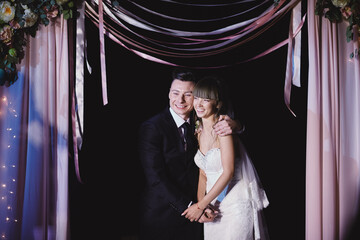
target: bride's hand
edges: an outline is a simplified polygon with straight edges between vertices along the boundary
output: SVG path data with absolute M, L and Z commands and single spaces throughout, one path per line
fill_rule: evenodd
M 181 216 L 185 216 L 185 218 L 189 219 L 191 222 L 196 221 L 198 221 L 204 212 L 204 210 L 199 207 L 197 203 L 192 205 L 184 211 L 181 215 Z

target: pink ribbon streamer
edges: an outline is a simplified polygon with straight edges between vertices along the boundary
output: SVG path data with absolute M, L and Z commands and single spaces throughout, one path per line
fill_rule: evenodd
M 272 20 L 273 24 L 279 16 L 291 8 L 291 6 L 298 2 L 298 0 L 292 0 L 282 9 L 279 8 L 285 3 L 285 0 L 281 0 L 277 6 L 269 9 L 262 13 L 259 17 L 229 26 L 225 28 L 205 33 L 206 32 L 195 32 L 179 31 L 160 27 L 143 20 L 120 7 L 116 8 L 112 11 L 105 7 L 105 13 L 107 13 L 112 20 L 122 28 L 140 38 L 148 41 L 149 43 L 154 44 L 158 47 L 165 48 L 171 51 L 171 50 L 182 51 L 175 53 L 154 48 L 149 45 L 143 44 L 130 37 L 125 34 L 120 33 L 117 29 L 112 29 L 113 33 L 118 36 L 121 35 L 121 40 L 133 46 L 146 51 L 150 53 L 154 53 L 159 55 L 175 57 L 202 57 L 217 54 L 228 51 L 250 40 L 251 37 L 240 42 L 234 43 L 236 41 L 262 26 L 268 21 Z M 156 43 L 165 43 L 161 41 L 148 38 L 133 31 L 119 21 L 116 21 L 116 17 L 117 13 L 121 15 L 117 16 L 132 26 L 149 31 L 153 31 L 180 39 L 193 42 L 182 43 L 166 42 L 166 44 L 182 46 L 187 45 L 196 45 L 209 42 L 215 42 L 215 46 L 214 44 L 198 48 L 176 48 L 161 44 L 159 45 Z M 198 35 L 205 37 L 211 35 L 223 34 L 228 31 L 237 29 L 237 28 L 246 26 L 249 25 L 245 28 L 232 35 L 213 39 L 203 39 L 190 38 Z M 98 18 L 94 12 L 92 18 Z M 93 10 L 88 6 L 88 12 Z M 257 35 L 264 30 L 263 28 Z
M 288 43 L 287 62 L 286 71 L 284 89 L 284 100 L 287 107 L 290 112 L 296 117 L 296 115 L 292 110 L 290 106 L 291 93 L 293 74 L 294 58 L 294 54 L 295 38 L 299 31 L 299 27 L 301 29 L 305 20 L 305 19 L 306 13 L 299 24 L 298 28 L 294 33 L 293 28 L 293 14 L 291 17 L 291 21 L 289 25 L 289 32 Z
M 160 17 L 167 19 L 185 22 L 215 22 L 221 20 L 233 18 L 244 14 L 248 12 L 252 11 L 266 3 L 268 1 L 265 1 L 257 5 L 242 12 L 239 12 L 235 14 L 229 16 L 207 20 L 191 19 L 180 18 L 168 16 L 151 10 L 140 5 L 140 4 L 133 2 L 132 3 L 141 9 L 147 12 Z M 206 7 L 215 6 L 217 7 L 222 6 L 228 6 L 231 4 L 216 4 L 218 5 L 213 5 L 207 6 L 206 4 Z M 128 14 L 132 16 L 136 16 L 135 15 L 130 13 L 131 12 L 126 11 L 126 14 Z M 194 6 L 199 6 L 199 5 L 191 5 Z M 200 6 L 204 6 L 203 7 L 205 6 L 201 5 Z
M 284 91 L 284 100 L 287 107 L 290 112 L 296 117 L 295 113 L 291 110 L 290 105 L 290 101 L 291 85 L 292 85 L 291 81 L 292 75 L 293 57 L 293 37 L 294 39 L 293 33 L 293 29 L 292 22 L 290 22 L 289 27 L 289 37 L 287 43 L 288 43 L 287 62 L 286 74 L 285 78 Z
M 107 29 L 109 38 L 123 47 L 137 55 L 145 59 L 162 64 L 164 64 L 174 66 L 183 66 L 185 65 L 181 65 L 167 61 L 151 56 L 150 55 L 126 46 L 123 42 L 118 39 L 120 39 L 126 42 L 126 39 L 122 38 L 119 34 L 115 33 L 109 29 Z M 277 44 L 263 52 L 251 58 L 241 61 L 237 62 L 233 64 L 215 66 L 211 67 L 210 66 L 206 67 L 191 67 L 194 68 L 199 68 L 206 69 L 219 68 L 228 67 L 232 65 L 235 65 L 251 61 L 257 59 L 266 55 L 282 47 L 287 44 L 288 44 L 289 40 L 289 38 L 288 38 Z M 306 14 L 305 14 L 301 22 L 296 30 L 293 35 L 293 37 L 297 37 L 295 36 L 300 32 L 305 20 Z M 96 26 L 99 26 L 99 23 L 95 20 L 97 19 L 93 17 L 91 19 Z M 140 47 L 142 46 L 133 44 L 139 48 L 142 48 Z M 188 67 L 190 66 L 185 66 Z
M 214 51 L 208 52 L 199 52 L 192 54 L 178 53 L 162 51 L 138 42 L 130 37 L 115 30 L 114 28 L 112 31 L 110 25 L 107 30 L 107 35 L 113 40 L 142 58 L 159 63 L 175 66 L 181 66 L 181 65 L 167 61 L 151 55 L 151 53 L 164 56 L 175 57 L 202 57 L 216 54 L 227 51 L 242 44 L 245 40 L 240 43 L 236 43 L 227 47 L 218 49 L 222 44 L 216 44 L 213 46 L 207 48 L 183 49 L 189 51 L 208 50 L 212 49 Z M 275 7 L 271 9 L 262 16 L 246 27 L 238 32 L 229 36 L 211 40 L 203 39 L 195 39 L 184 36 L 177 36 L 181 39 L 198 42 L 219 41 L 232 39 L 241 37 L 243 32 L 250 32 L 270 21 L 281 5 L 285 4 L 285 0 L 280 0 L 279 4 Z M 96 19 L 95 13 L 90 13 L 93 21 L 97 26 L 96 20 L 98 20 L 99 33 L 100 37 L 101 76 L 102 78 L 103 104 L 107 105 L 106 75 L 105 54 L 104 37 L 103 0 L 99 0 L 98 19 Z M 293 61 L 292 59 L 293 39 L 302 27 L 305 19 L 305 15 L 302 21 L 295 32 L 292 32 L 292 24 L 290 24 L 289 34 L 289 38 L 274 46 L 260 54 L 252 58 L 232 64 L 233 65 L 253 60 L 266 55 L 287 44 L 288 44 L 288 65 L 292 66 Z M 296 116 L 290 108 L 290 99 L 292 68 L 287 66 L 284 91 L 285 104 L 294 116 Z M 231 65 L 221 65 L 223 66 L 193 67 L 206 69 L 226 67 Z M 122 27 L 139 37 L 147 39 L 145 36 L 140 36 L 128 28 L 124 24 Z M 127 47 L 124 42 L 129 44 L 136 48 Z M 292 5 L 300 1 L 293 0 L 290 5 Z M 187 45 L 178 43 L 178 45 Z
M 215 41 L 232 40 L 227 42 L 210 46 L 205 48 L 193 48 L 191 49 L 166 47 L 165 45 L 160 45 L 163 47 L 174 50 L 188 51 L 192 51 L 195 53 L 174 53 L 167 51 L 157 49 L 141 43 L 126 35 L 121 33 L 117 30 L 108 26 L 107 32 L 111 32 L 123 41 L 137 48 L 142 49 L 146 51 L 151 53 L 165 56 L 169 56 L 177 58 L 196 57 L 202 57 L 217 54 L 228 51 L 238 46 L 247 41 L 246 39 L 239 43 L 236 43 L 226 47 L 223 46 L 228 45 L 232 42 L 248 34 L 262 25 L 265 21 L 260 19 L 266 18 L 267 20 L 277 11 L 271 11 L 271 14 L 265 14 L 250 23 L 255 21 L 257 22 L 251 24 L 246 28 L 246 32 L 242 30 L 235 34 L 231 36 L 225 38 L 221 38 L 210 40 Z M 94 19 L 92 20 L 98 21 L 99 18 L 93 10 L 88 4 L 87 6 L 87 14 Z M 138 37 L 152 41 L 144 36 L 138 34 L 120 23 L 118 23 L 121 27 Z M 180 37 L 180 38 L 192 41 L 197 41 L 197 43 L 203 43 L 209 41 L 202 39 L 203 40 Z M 204 52 L 195 52 L 193 51 L 208 50 Z M 278 6 L 285 2 L 282 0 Z M 173 36 L 173 33 L 168 35 Z

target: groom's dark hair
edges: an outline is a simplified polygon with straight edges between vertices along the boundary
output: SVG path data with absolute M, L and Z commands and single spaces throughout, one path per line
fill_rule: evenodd
M 175 68 L 172 72 L 172 81 L 176 80 L 175 79 L 183 81 L 190 81 L 196 83 L 196 79 L 195 74 L 192 70 L 184 68 Z

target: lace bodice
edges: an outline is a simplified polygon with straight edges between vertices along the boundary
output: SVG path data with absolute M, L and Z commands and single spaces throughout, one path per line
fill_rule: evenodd
M 221 157 L 221 153 L 219 148 L 212 148 L 205 154 L 203 154 L 199 149 L 195 157 L 195 162 L 199 168 L 200 168 L 206 172 L 206 171 L 217 172 L 222 172 Z
M 221 161 L 221 152 L 219 148 L 212 148 L 205 154 L 203 154 L 199 149 L 197 152 L 194 159 L 197 166 L 204 171 L 207 177 L 207 186 L 206 190 L 209 191 L 216 181 L 219 178 L 223 171 L 223 169 Z

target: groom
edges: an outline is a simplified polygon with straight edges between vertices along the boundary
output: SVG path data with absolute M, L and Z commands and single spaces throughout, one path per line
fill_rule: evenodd
M 146 121 L 141 125 L 139 133 L 139 150 L 141 163 L 145 174 L 146 184 L 141 209 L 140 240 L 199 240 L 203 239 L 202 224 L 199 222 L 212 221 L 214 215 L 210 214 L 205 215 L 197 222 L 191 222 L 180 214 L 192 204 L 197 202 L 197 184 L 199 172 L 198 168 L 194 162 L 194 156 L 197 150 L 198 145 L 194 136 L 193 109 L 193 98 L 192 91 L 195 85 L 195 78 L 191 71 L 183 69 L 175 69 L 173 72 L 173 79 L 169 93 L 169 103 L 170 107 Z M 233 129 L 238 127 L 237 123 L 226 116 L 222 116 L 223 121 L 219 122 L 214 129 L 219 135 L 224 135 L 231 134 Z M 189 124 L 189 130 L 182 126 L 185 122 Z

